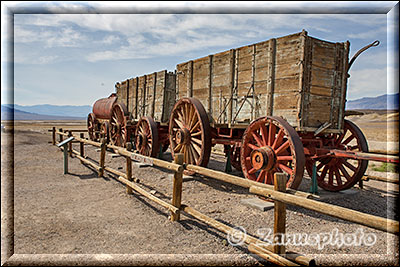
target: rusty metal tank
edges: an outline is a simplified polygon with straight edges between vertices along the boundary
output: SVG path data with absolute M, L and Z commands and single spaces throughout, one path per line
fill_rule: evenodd
M 116 103 L 117 99 L 117 94 L 113 93 L 107 98 L 102 98 L 96 101 L 93 106 L 93 112 L 95 115 L 97 119 L 110 119 L 112 115 L 112 108 L 115 103 Z

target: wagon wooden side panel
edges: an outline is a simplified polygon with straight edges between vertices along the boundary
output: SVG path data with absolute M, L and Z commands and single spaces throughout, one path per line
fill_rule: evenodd
M 145 75 L 146 82 L 144 97 L 144 116 L 147 116 L 154 117 L 154 103 L 155 93 L 156 87 L 155 89 L 156 81 L 156 73 L 152 73 L 154 74 Z
M 168 71 L 164 70 L 158 72 L 129 79 L 122 82 L 118 82 L 116 85 L 116 93 L 118 97 L 118 102 L 125 105 L 129 114 L 129 118 L 137 121 L 144 116 L 150 116 L 157 122 L 164 123 L 164 124 L 168 122 L 171 111 L 175 102 L 176 92 L 176 74 Z
M 320 40 L 310 37 L 307 40 L 306 53 L 309 59 L 308 65 L 310 66 L 306 75 L 309 77 L 309 85 L 304 94 L 305 96 L 304 102 L 307 104 L 304 107 L 303 125 L 306 130 L 309 128 L 317 128 L 324 123 L 331 123 L 330 129 L 334 129 L 339 130 L 343 128 L 344 118 L 345 98 L 347 86 L 347 77 L 348 59 L 349 43 L 332 43 Z
M 232 96 L 233 78 L 233 50 L 219 53 L 212 56 L 211 82 L 210 86 L 211 90 L 211 95 L 210 99 L 212 100 L 210 113 L 210 117 L 214 118 L 213 122 L 220 124 L 227 124 L 231 114 L 230 104 Z
M 175 74 L 164 70 L 154 74 L 153 76 L 155 80 L 155 84 L 153 84 L 153 93 L 154 97 L 151 100 L 153 101 L 151 110 L 150 114 L 155 114 L 152 116 L 154 120 L 163 123 L 167 123 L 172 109 L 175 102 L 175 86 L 176 88 L 175 79 Z
M 127 102 L 128 84 L 128 80 L 127 80 L 120 82 L 115 85 L 118 102 L 123 104 L 127 107 L 128 102 Z
M 315 131 L 324 125 L 327 132 L 339 132 L 343 129 L 344 109 L 347 81 L 348 43 L 333 43 L 310 37 L 304 31 L 298 33 L 234 49 L 183 63 L 177 65 L 178 81 L 178 99 L 187 96 L 199 99 L 208 113 L 212 127 L 222 127 L 243 128 L 256 118 L 263 116 L 281 116 L 298 131 Z
M 131 118 L 136 118 L 137 116 L 137 108 L 136 110 L 137 104 L 137 79 L 135 78 L 130 78 L 132 79 L 128 79 L 128 87 L 127 98 L 128 106 L 127 104 L 128 113 L 131 114 Z
M 164 124 L 168 122 L 170 118 L 171 112 L 175 103 L 176 97 L 176 74 L 172 72 L 167 72 L 167 70 L 163 71 L 164 75 L 164 79 L 163 81 L 158 88 L 160 88 L 161 89 L 157 92 L 162 92 L 163 96 L 157 98 L 159 102 L 156 102 L 156 113 L 161 111 L 160 117 L 160 121 Z

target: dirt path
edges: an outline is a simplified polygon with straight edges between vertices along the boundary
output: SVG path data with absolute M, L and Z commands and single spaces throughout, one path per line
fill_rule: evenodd
M 15 239 L 15 253 L 31 254 L 151 254 L 156 258 L 163 254 L 180 254 L 190 258 L 194 254 L 204 258 L 204 264 L 261 265 L 260 258 L 249 255 L 245 247 L 228 245 L 226 235 L 192 218 L 182 215 L 182 222 L 174 223 L 169 221 L 167 211 L 153 202 L 135 194 L 127 195 L 123 186 L 108 174 L 103 178 L 97 178 L 97 174 L 89 168 L 82 165 L 78 159 L 70 159 L 69 174 L 63 175 L 63 160 L 61 151 L 47 142 L 51 140 L 49 133 L 26 131 L 15 131 L 14 161 Z M 398 237 L 293 206 L 287 206 L 287 233 L 319 233 L 330 232 L 335 228 L 344 233 L 354 233 L 359 229 L 377 236 L 374 246 L 348 247 L 328 246 L 321 250 L 314 246 L 306 246 L 302 247 L 288 246 L 288 249 L 313 255 L 319 264 L 334 265 L 340 262 L 351 264 L 377 264 L 392 263 L 399 256 L 386 249 L 398 243 Z M 184 178 L 183 203 L 193 207 L 211 217 L 231 225 L 244 227 L 246 232 L 263 238 L 263 232 L 259 230 L 273 228 L 273 210 L 263 212 L 243 206 L 239 200 L 254 197 L 243 188 L 201 177 Z M 399 219 L 392 211 L 399 189 L 387 193 L 382 183 L 368 180 L 364 190 L 344 198 L 329 200 L 327 202 L 379 216 Z M 135 165 L 132 173 L 141 180 L 141 186 L 149 190 L 157 190 L 156 196 L 170 200 L 172 186 L 171 173 L 155 168 L 140 168 Z M 108 152 L 105 165 L 117 168 L 124 165 L 122 158 L 112 158 Z M 223 170 L 223 158 L 215 156 L 208 167 Z M 100 154 L 92 147 L 87 147 L 87 154 L 96 160 Z M 300 188 L 306 192 L 309 188 L 309 180 L 305 179 Z M 166 153 L 164 158 L 170 161 L 170 154 Z M 2 160 L 5 148 L 2 142 Z

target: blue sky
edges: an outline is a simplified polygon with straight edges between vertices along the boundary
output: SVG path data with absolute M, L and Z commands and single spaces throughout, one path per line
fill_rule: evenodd
M 48 104 L 63 105 L 92 105 L 96 99 L 108 96 L 114 89 L 115 82 L 129 78 L 165 69 L 173 71 L 178 63 L 218 52 L 293 33 L 306 29 L 309 35 L 317 38 L 337 42 L 350 41 L 351 45 L 350 56 L 366 45 L 376 40 L 380 40 L 380 45 L 368 50 L 359 57 L 351 69 L 347 96 L 347 100 L 398 92 L 387 74 L 398 70 L 398 62 L 392 59 L 398 57 L 398 43 L 394 46 L 389 37 L 393 31 L 398 31 L 398 22 L 393 23 L 386 12 L 399 2 L 229 2 L 211 4 L 200 2 L 111 2 L 15 2 L 8 4 L 1 3 L 8 8 L 14 10 L 13 25 L 8 28 L 3 25 L 13 19 L 10 15 L 2 17 L 2 103 L 8 103 L 10 91 L 14 93 L 14 103 L 22 105 Z M 9 49 L 4 49 L 9 44 L 14 50 L 14 88 L 10 88 Z M 192 11 L 197 12 L 221 14 L 184 14 Z M 266 14 L 229 14 L 232 10 L 236 12 Z M 165 7 L 170 14 L 153 14 L 164 10 Z M 35 6 L 42 14 L 32 14 Z M 345 14 L 353 11 L 360 14 Z M 142 11 L 149 14 L 137 14 Z M 8 43 L 13 38 L 14 43 Z M 13 29 L 13 36 L 9 32 Z

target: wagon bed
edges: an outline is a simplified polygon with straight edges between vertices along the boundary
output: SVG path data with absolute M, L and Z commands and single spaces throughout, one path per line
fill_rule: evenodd
M 262 116 L 282 116 L 298 131 L 314 131 L 326 123 L 331 125 L 324 132 L 339 132 L 343 129 L 343 125 L 346 91 L 349 42 L 335 43 L 321 40 L 308 36 L 306 30 L 292 35 L 276 38 L 211 55 L 177 65 L 177 91 L 178 99 L 182 97 L 194 97 L 200 100 L 204 106 L 214 127 L 226 126 L 236 128 L 246 127 L 253 120 Z

